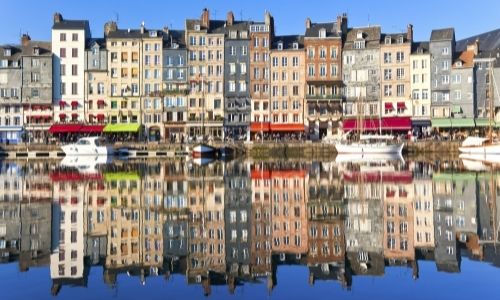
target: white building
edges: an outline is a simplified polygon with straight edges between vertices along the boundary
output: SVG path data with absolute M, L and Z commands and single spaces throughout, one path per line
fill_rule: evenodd
M 57 13 L 54 16 L 54 23 L 52 29 L 53 74 L 54 90 L 54 122 L 84 122 L 85 118 L 84 111 L 84 97 L 85 93 L 84 74 L 84 57 L 86 40 L 91 37 L 88 20 L 64 20 L 61 14 Z
M 414 44 L 410 58 L 411 96 L 413 109 L 412 122 L 414 129 L 425 133 L 431 129 L 430 112 L 431 101 L 430 96 L 431 85 L 430 81 L 431 73 L 431 56 L 429 50 L 429 42 L 418 42 Z

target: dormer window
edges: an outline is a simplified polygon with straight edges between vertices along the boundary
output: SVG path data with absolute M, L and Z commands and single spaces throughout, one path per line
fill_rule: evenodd
M 398 36 L 398 44 L 403 44 L 404 42 L 404 40 L 403 36 L 399 35 L 401 36 Z
M 240 33 L 240 37 L 241 39 L 245 39 L 248 38 L 248 34 L 247 31 L 241 31 Z
M 200 26 L 201 25 L 197 24 L 194 26 L 194 30 L 199 31 L 200 30 Z
M 357 34 L 356 38 L 357 36 L 357 39 L 363 39 L 363 32 L 362 31 L 358 31 Z
M 279 42 L 277 47 L 279 51 L 280 50 L 283 50 L 283 43 L 281 42 Z
M 179 45 L 177 43 L 173 43 L 172 46 L 173 49 L 175 49 L 179 48 Z
M 456 64 L 457 67 L 462 67 L 462 61 L 457 61 Z
M 293 44 L 293 49 L 296 50 L 299 48 L 298 44 L 299 43 L 295 42 Z
M 33 55 L 34 55 L 38 56 L 40 51 L 39 47 L 34 47 L 33 50 Z
M 11 49 L 7 48 L 5 49 L 4 50 L 4 56 L 11 56 Z
M 149 31 L 149 37 L 157 37 L 157 31 L 153 30 L 151 31 Z
M 326 38 L 326 30 L 325 28 L 321 28 L 319 31 L 319 38 Z
M 363 40 L 359 41 L 355 41 L 354 44 L 354 49 L 364 49 L 365 47 L 365 41 Z
M 237 37 L 237 31 L 230 31 L 230 35 L 229 33 L 231 39 L 236 39 Z
M 386 45 L 390 45 L 391 43 L 391 38 L 392 37 L 389 36 L 385 37 L 385 43 Z

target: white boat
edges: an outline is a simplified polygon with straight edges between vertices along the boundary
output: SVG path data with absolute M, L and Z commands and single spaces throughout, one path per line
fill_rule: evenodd
M 458 150 L 462 153 L 469 154 L 496 155 L 494 154 L 500 155 L 500 142 L 486 137 L 467 137 L 462 143 Z
M 461 159 L 463 163 L 465 168 L 469 170 L 482 171 L 488 170 L 494 168 L 500 168 L 500 154 L 467 154 L 463 153 L 465 154 L 460 154 L 459 158 Z
M 403 164 L 405 163 L 404 159 L 400 153 L 380 153 L 382 154 L 374 153 L 376 154 L 370 153 L 363 154 L 357 153 L 351 153 L 349 154 L 338 154 L 335 159 L 336 164 L 355 163 L 359 163 L 382 162 L 399 162 Z
M 193 158 L 207 158 L 214 157 L 215 155 L 216 150 L 215 148 L 205 144 L 200 144 L 193 147 L 192 154 Z
M 367 142 L 353 142 L 349 143 L 341 141 L 334 145 L 338 154 L 396 154 L 401 155 L 404 144 L 400 143 L 391 144 L 386 142 L 377 142 L 373 143 Z
M 97 173 L 98 171 L 97 166 L 106 164 L 111 162 L 113 160 L 110 157 L 101 155 L 93 156 L 88 155 L 84 156 L 68 156 L 64 157 L 60 164 L 60 165 L 64 167 L 68 167 L 77 169 L 81 173 Z
M 64 152 L 66 156 L 77 155 L 89 155 L 96 156 L 103 155 L 101 156 L 113 155 L 114 151 L 112 145 L 107 145 L 98 137 L 85 137 L 80 139 L 75 143 L 66 145 L 61 147 Z

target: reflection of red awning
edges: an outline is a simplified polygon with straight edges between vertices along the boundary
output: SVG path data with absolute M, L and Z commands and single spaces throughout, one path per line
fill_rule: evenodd
M 393 110 L 394 108 L 392 103 L 390 102 L 386 102 L 384 106 L 385 106 L 385 110 Z
M 60 119 L 65 119 L 66 118 L 66 114 L 64 113 L 60 113 L 59 116 Z
M 397 108 L 400 109 L 406 109 L 406 106 L 404 102 L 398 102 L 397 104 Z
M 377 182 L 390 183 L 409 184 L 413 182 L 412 171 L 383 172 L 379 172 L 375 171 L 373 172 L 343 172 L 343 178 L 345 182 L 360 182 L 362 178 L 364 183 L 375 183 Z
M 269 132 L 270 128 L 270 123 L 268 122 L 252 122 L 250 125 L 250 131 L 253 132 Z
M 301 132 L 305 131 L 305 126 L 302 124 L 271 124 L 270 127 L 271 131 L 274 132 Z
M 78 133 L 80 130 L 82 126 L 83 125 L 77 124 L 54 124 L 49 128 L 49 132 L 53 134 L 56 133 Z
M 78 117 L 78 113 L 72 113 L 71 116 L 74 117 Z
M 72 107 L 77 107 L 78 105 L 78 101 L 72 101 L 71 104 Z
M 364 119 L 363 122 L 363 131 L 374 131 L 379 130 L 380 126 L 380 120 L 378 119 Z M 344 131 L 357 130 L 358 128 L 358 123 L 356 119 L 347 119 L 343 121 L 343 129 Z
M 98 114 L 96 115 L 97 119 L 101 120 L 105 118 L 104 114 Z
M 294 178 L 296 177 L 305 178 L 306 174 L 306 171 L 301 169 L 297 169 L 277 170 L 267 170 L 269 169 L 261 170 L 255 170 L 255 169 L 251 171 L 251 179 L 257 180 L 260 179 L 284 178 Z
M 102 174 L 98 173 L 81 173 L 74 171 L 56 171 L 49 174 L 50 177 L 53 182 L 75 181 L 88 180 L 102 180 L 103 178 Z
M 255 180 L 262 179 L 269 179 L 271 178 L 270 173 L 272 173 L 268 170 L 252 170 L 251 173 L 251 179 Z
M 388 117 L 382 119 L 382 130 L 411 130 L 412 126 L 411 118 L 409 117 Z
M 60 107 L 61 106 L 65 106 L 66 104 L 66 102 L 62 100 L 59 102 Z
M 102 99 L 98 99 L 100 100 L 97 100 L 97 105 L 104 105 L 105 103 L 106 102 Z
M 84 125 L 86 126 L 82 126 L 79 131 L 81 133 L 102 133 L 104 126 L 105 125 Z

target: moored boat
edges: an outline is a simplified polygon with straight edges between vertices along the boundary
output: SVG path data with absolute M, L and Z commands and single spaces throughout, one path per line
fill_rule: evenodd
M 98 156 L 103 155 L 101 156 L 113 155 L 114 151 L 112 146 L 107 144 L 99 137 L 85 137 L 80 139 L 75 143 L 65 145 L 61 147 L 66 156 L 75 155 L 87 155 Z

